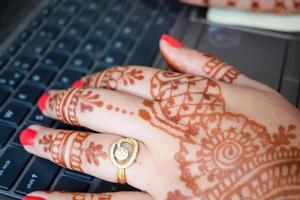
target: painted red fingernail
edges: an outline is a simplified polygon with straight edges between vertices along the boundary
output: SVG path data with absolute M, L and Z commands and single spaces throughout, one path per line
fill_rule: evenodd
M 74 88 L 82 88 L 83 86 L 83 81 L 81 80 L 79 80 L 75 82 L 72 84 L 73 89 Z
M 170 36 L 171 35 L 163 34 L 161 38 L 163 40 L 170 44 L 172 46 L 176 48 L 183 48 L 184 46 L 183 44 L 176 39 Z
M 39 99 L 38 102 L 38 106 L 41 111 L 44 111 L 46 107 L 46 102 L 49 97 L 49 94 L 48 93 L 44 93 Z
M 45 199 L 40 197 L 32 196 L 26 196 L 22 199 L 25 200 L 47 200 Z
M 34 130 L 27 128 L 28 129 L 24 129 L 20 134 L 19 139 L 22 145 L 27 146 L 32 146 L 34 144 L 34 140 L 37 134 L 38 133 Z

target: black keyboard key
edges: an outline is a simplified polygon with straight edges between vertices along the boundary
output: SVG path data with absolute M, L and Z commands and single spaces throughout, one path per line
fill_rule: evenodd
M 112 44 L 112 48 L 115 50 L 125 52 L 123 53 L 127 53 L 131 48 L 133 44 L 133 42 L 127 38 L 118 36 L 113 42 Z
M 132 5 L 132 3 L 130 4 L 129 2 L 123 1 L 121 1 L 116 4 L 114 4 L 111 8 L 112 11 L 116 12 L 123 13 L 124 11 L 129 9 L 130 5 Z
M 120 51 L 113 50 L 109 50 L 105 55 L 102 60 L 102 62 L 108 65 L 112 66 L 116 65 L 120 65 L 123 64 L 125 58 L 125 54 Z
M 121 184 L 108 182 L 103 180 L 101 180 L 101 181 L 97 186 L 95 190 L 95 192 L 103 193 L 110 192 L 127 191 L 136 191 L 138 190 L 134 188 L 127 184 L 123 185 Z
M 81 51 L 87 54 L 92 55 L 92 56 L 96 54 L 96 55 L 101 53 L 105 47 L 106 43 L 103 41 L 92 39 L 88 39 L 83 45 L 81 48 Z
M 51 67 L 55 69 L 61 69 L 67 60 L 69 58 L 65 55 L 57 52 L 51 52 L 47 54 L 43 61 L 43 64 L 46 66 Z
M 29 80 L 35 83 L 40 84 L 44 86 L 48 86 L 54 78 L 56 74 L 56 72 L 50 69 L 44 68 L 37 68 L 31 75 L 29 78 Z
M 66 168 L 64 172 L 66 172 L 64 173 L 72 176 L 75 176 L 79 178 L 88 180 L 92 180 L 93 177 L 89 175 L 73 170 L 67 169 Z
M 76 14 L 76 13 L 80 8 L 80 6 L 78 2 L 70 0 L 66 1 L 63 3 L 61 8 L 59 8 L 65 12 L 72 13 L 72 14 Z
M 39 124 L 50 127 L 54 122 L 53 120 L 49 118 L 44 115 L 43 115 L 39 109 L 36 109 L 32 115 L 30 116 L 29 120 L 29 124 Z
M 49 6 L 45 8 L 37 15 L 40 16 L 41 18 L 49 16 L 51 14 L 53 10 L 50 6 Z
M 129 19 L 130 22 L 133 22 L 141 25 L 145 23 L 147 20 L 149 16 L 151 11 L 146 7 L 144 5 L 140 4 L 141 5 L 138 5 L 131 15 Z
M 79 39 L 85 36 L 85 35 L 88 31 L 89 27 L 84 24 L 80 23 L 74 23 L 67 29 L 66 33 L 66 37 L 67 36 Z
M 68 38 L 70 39 L 66 38 L 61 38 L 63 39 L 60 39 L 57 43 L 54 48 L 55 48 L 55 50 L 64 52 L 68 53 L 72 53 L 74 51 L 78 44 L 78 41 L 74 39 Z
M 24 150 L 12 148 L 8 148 L 4 153 L 1 158 L 0 161 L 0 188 L 1 188 L 5 190 L 9 190 L 12 186 L 18 177 L 21 172 L 22 172 L 30 157 L 30 154 L 26 152 Z
M 71 18 L 72 14 L 73 13 L 69 13 L 61 11 L 57 11 L 57 12 L 53 14 L 51 18 L 49 20 L 49 24 L 51 24 L 53 26 L 57 26 L 58 28 L 62 28 L 66 26 L 69 22 Z
M 16 193 L 23 195 L 25 195 L 34 191 L 43 190 L 47 190 L 52 182 L 56 176 L 60 168 L 55 164 L 47 160 L 40 158 L 35 158 L 34 162 L 31 165 L 25 174 L 23 178 L 16 188 Z
M 106 2 L 104 1 L 100 1 L 95 0 L 88 2 L 85 9 L 88 11 L 95 12 L 101 11 L 105 5 Z
M 24 75 L 22 73 L 14 71 L 6 71 L 1 75 L 0 76 L 0 85 L 1 85 L 13 88 L 17 87 L 24 77 Z
M 13 103 L 8 103 L 1 112 L 0 115 L 0 119 L 5 121 L 8 122 L 13 123 L 18 125 L 19 124 L 23 121 L 29 111 L 29 108 L 25 107 L 25 106 Z
M 9 60 L 8 56 L 3 55 L 1 56 L 0 57 L 0 70 L 7 64 Z
M 26 56 L 20 55 L 21 56 L 17 56 L 12 63 L 11 66 L 13 68 L 26 71 L 30 71 L 37 61 L 37 59 L 33 57 Z
M 134 22 L 130 22 L 130 21 L 126 23 L 122 28 L 120 32 L 120 35 L 124 37 L 129 38 L 133 40 L 139 36 L 142 30 L 142 26 L 141 26 L 138 24 Z
M 10 94 L 10 92 L 2 88 L 0 88 L 0 95 L 1 93 L 0 98 L 0 105 L 3 105 L 5 101 L 6 101 Z
M 78 54 L 74 56 L 73 59 L 70 64 L 71 64 L 71 66 L 76 68 L 84 70 L 88 70 L 92 67 L 93 63 L 94 62 L 92 58 L 86 55 L 80 54 Z
M 75 179 L 68 177 L 64 176 L 60 178 L 58 182 L 54 188 L 54 190 L 58 191 L 75 192 L 87 192 L 88 188 L 89 188 L 89 184 L 86 182 Z
M 20 48 L 21 47 L 20 43 L 16 42 L 15 42 L 10 46 L 8 47 L 7 52 L 11 55 L 17 54 L 16 53 Z
M 30 30 L 25 30 L 21 32 L 18 38 L 20 41 L 25 42 L 29 39 L 32 34 L 32 31 Z
M 38 18 L 33 19 L 30 24 L 31 27 L 35 29 L 36 29 L 42 24 L 43 20 L 41 17 L 36 17 Z
M 95 22 L 97 18 L 99 13 L 94 11 L 90 11 L 86 10 L 87 11 L 84 11 L 77 17 L 76 22 L 83 24 L 89 25 Z
M 49 46 L 49 41 L 48 41 L 44 39 L 34 39 L 32 40 L 31 40 L 25 49 L 24 53 L 30 53 L 38 56 L 44 54 L 44 53 L 47 49 Z
M 84 74 L 81 73 L 77 71 L 71 70 L 67 69 L 69 70 L 65 70 L 58 80 L 58 83 L 66 86 L 70 86 L 76 81 L 80 79 Z
M 93 71 L 95 73 L 102 71 L 112 66 L 111 65 L 111 64 L 100 62 L 95 68 Z
M 60 29 L 56 27 L 48 25 L 48 26 L 43 27 L 38 34 L 39 37 L 48 39 L 52 40 L 56 38 L 60 32 Z
M 26 83 L 26 84 L 21 87 L 16 94 L 15 93 L 14 99 L 25 102 L 30 103 L 32 105 L 34 105 L 43 92 L 43 90 L 35 85 Z
M 122 15 L 116 12 L 111 12 L 107 13 L 107 14 L 102 21 L 103 24 L 108 25 L 114 27 L 118 26 L 120 23 L 123 17 Z
M 105 41 L 109 39 L 109 38 L 113 33 L 115 29 L 115 28 L 112 27 L 105 24 L 100 23 L 93 31 L 92 36 L 92 38 L 96 40 L 100 40 Z
M 13 135 L 15 130 L 13 128 L 1 125 L 0 126 L 0 148 L 1 148 L 5 145 L 9 138 Z

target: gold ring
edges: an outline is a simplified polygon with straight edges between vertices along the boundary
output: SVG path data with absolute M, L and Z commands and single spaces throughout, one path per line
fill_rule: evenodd
M 139 147 L 138 143 L 135 139 L 131 138 L 121 138 L 113 143 L 110 148 L 110 157 L 113 163 L 118 169 L 118 182 L 121 184 L 126 184 L 126 178 L 125 169 L 126 169 L 131 166 L 136 159 L 138 153 Z

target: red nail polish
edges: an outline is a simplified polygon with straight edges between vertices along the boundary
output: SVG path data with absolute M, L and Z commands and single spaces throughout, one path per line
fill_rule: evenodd
M 163 40 L 170 44 L 172 46 L 176 48 L 183 48 L 184 46 L 183 44 L 176 39 L 166 34 L 163 34 L 161 38 Z
M 79 80 L 75 82 L 72 84 L 73 89 L 74 88 L 82 88 L 83 86 L 83 81 L 81 80 Z
M 22 145 L 27 146 L 32 146 L 34 142 L 34 140 L 37 134 L 38 133 L 34 130 L 27 128 L 28 129 L 24 129 L 20 134 L 19 139 Z
M 26 196 L 22 199 L 25 200 L 46 200 L 44 198 L 33 196 Z
M 49 97 L 49 94 L 48 93 L 44 93 L 39 99 L 38 102 L 38 106 L 41 111 L 44 111 L 46 107 L 46 102 Z

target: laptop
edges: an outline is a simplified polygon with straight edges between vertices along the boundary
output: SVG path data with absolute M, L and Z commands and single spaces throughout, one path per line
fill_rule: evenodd
M 73 128 L 60 122 L 47 118 L 40 113 L 35 104 L 42 93 L 50 89 L 60 89 L 68 87 L 82 76 L 103 70 L 114 65 L 133 64 L 137 65 L 158 66 L 167 70 L 167 66 L 159 53 L 158 42 L 162 34 L 168 33 L 176 37 L 189 47 L 203 50 L 214 54 L 228 63 L 233 65 L 249 76 L 270 86 L 282 93 L 294 106 L 300 106 L 299 90 L 300 66 L 300 33 L 291 34 L 247 28 L 219 25 L 206 21 L 206 9 L 181 4 L 174 0 L 28 0 L 24 1 L 14 0 L 0 0 L 0 113 L 0 199 L 20 199 L 28 193 L 38 190 L 62 190 L 72 192 L 102 192 L 138 190 L 128 185 L 121 185 L 104 181 L 85 174 L 62 168 L 46 160 L 36 157 L 25 152 L 20 144 L 18 137 L 21 130 L 33 123 L 56 128 L 67 129 Z

